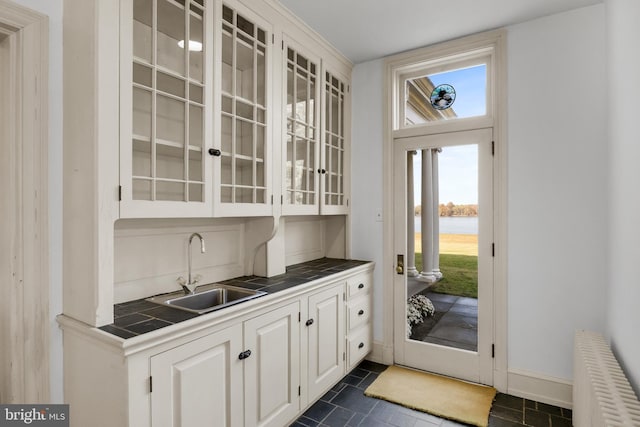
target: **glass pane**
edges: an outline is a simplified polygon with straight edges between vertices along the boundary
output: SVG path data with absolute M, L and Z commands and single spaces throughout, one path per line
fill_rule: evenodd
M 412 340 L 435 344 L 477 352 L 478 290 L 478 155 L 477 145 L 462 145 L 439 148 L 430 148 L 407 153 L 407 258 L 405 263 L 407 275 L 407 337 Z
M 236 185 L 250 186 L 254 186 L 253 161 L 239 158 L 236 161 Z
M 157 64 L 171 70 L 181 75 L 185 75 L 185 21 L 184 8 L 180 6 L 172 1 L 164 0 L 157 0 Z
M 487 115 L 487 71 L 485 63 L 476 66 L 461 68 L 414 78 L 406 81 L 405 115 L 404 124 L 408 126 L 422 124 L 429 122 Z
M 286 189 L 292 189 L 295 181 L 295 177 L 293 165 L 293 149 L 292 136 L 287 134 L 286 143 L 287 156 L 286 165 Z
M 264 163 L 262 162 L 256 162 L 256 181 L 255 185 L 258 187 L 264 187 L 265 185 L 265 174 Z
M 253 77 L 254 73 L 253 54 L 253 49 L 244 43 L 238 40 L 236 44 L 236 52 L 237 56 L 236 61 L 236 95 L 240 96 L 250 101 L 254 101 L 253 90 Z
M 157 138 L 168 141 L 174 142 L 180 144 L 184 144 L 185 122 L 185 103 L 174 99 L 163 96 L 158 94 L 156 98 L 157 107 L 156 126 Z
M 231 94 L 233 89 L 233 68 L 233 48 L 232 37 L 229 33 L 223 32 L 222 43 L 222 90 L 227 93 Z
M 189 181 L 203 181 L 202 166 L 203 166 L 202 159 L 202 152 L 190 150 L 189 153 Z
M 296 184 L 295 189 L 300 190 L 307 190 L 307 180 L 306 178 L 308 166 L 307 159 L 308 155 L 307 151 L 308 145 L 306 141 L 302 140 L 298 140 L 296 144 Z
M 236 120 L 236 153 L 245 156 L 249 157 L 253 157 L 253 125 L 249 123 L 240 120 Z
M 252 105 L 245 103 L 241 101 L 237 101 L 236 104 L 236 116 L 245 118 L 249 120 L 253 120 L 253 111 L 254 107 Z
M 286 116 L 292 118 L 293 118 L 294 105 L 294 81 L 293 72 L 290 65 L 287 70 L 287 95 Z
M 262 203 L 262 204 L 266 203 L 266 191 L 263 189 L 257 189 L 255 192 L 255 203 Z
M 151 145 L 150 141 L 142 141 L 133 139 L 132 173 L 135 176 L 151 177 Z
M 156 200 L 177 201 L 185 201 L 185 183 L 168 182 L 162 181 L 156 181 Z
M 203 68 L 203 25 L 202 18 L 191 15 L 190 20 L 189 55 L 189 77 L 199 82 L 202 82 L 204 73 Z
M 265 106 L 265 98 L 266 88 L 265 81 L 266 77 L 265 60 L 265 48 L 262 46 L 258 46 L 257 60 L 256 75 L 256 102 L 258 105 Z
M 236 189 L 236 198 L 235 202 L 238 203 L 252 203 L 254 202 L 253 197 L 254 190 L 249 188 L 240 188 Z
M 189 98 L 190 100 L 198 103 L 203 104 L 203 88 L 200 86 L 194 84 L 190 84 L 189 94 Z
M 169 75 L 158 71 L 157 74 L 157 89 L 166 93 L 178 96 L 185 99 L 185 81 L 183 80 Z
M 227 113 L 232 113 L 232 106 L 233 102 L 232 99 L 226 96 L 222 96 L 222 111 L 223 111 Z
M 138 84 L 146 86 L 150 88 L 152 87 L 152 69 L 146 66 L 134 62 L 133 67 L 133 81 Z
M 202 148 L 203 144 L 203 129 L 204 125 L 203 118 L 203 111 L 202 107 L 191 105 L 189 107 L 189 145 L 197 147 Z
M 221 161 L 221 182 L 228 185 L 232 184 L 232 164 L 231 157 L 223 155 Z
M 189 186 L 189 201 L 203 202 L 203 191 L 204 187 L 202 184 L 198 184 L 190 183 Z
M 255 152 L 256 159 L 265 160 L 265 142 L 264 137 L 266 128 L 263 126 L 256 125 L 255 130 L 256 128 L 256 139 L 255 143 L 256 147 L 256 154 Z
M 156 177 L 183 180 L 185 179 L 184 162 L 184 149 L 176 147 L 159 144 L 156 144 Z
M 222 187 L 221 190 L 221 202 L 224 203 L 232 203 L 232 188 L 230 187 Z
M 133 179 L 132 186 L 132 196 L 133 200 L 152 200 L 152 182 L 149 180 L 143 180 Z
M 232 118 L 228 116 L 223 115 L 221 119 L 221 148 L 223 152 L 228 153 L 232 153 Z
M 138 88 L 133 88 L 132 111 L 133 116 L 132 119 L 133 133 L 135 138 L 146 140 L 150 140 L 151 136 L 151 105 L 152 97 L 151 92 Z
M 150 63 L 152 62 L 152 0 L 134 0 L 133 5 L 133 56 Z

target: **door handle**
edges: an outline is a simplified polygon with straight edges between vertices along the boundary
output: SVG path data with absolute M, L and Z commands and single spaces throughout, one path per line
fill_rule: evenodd
M 400 254 L 397 255 L 396 272 L 397 274 L 402 275 L 404 274 L 404 255 Z

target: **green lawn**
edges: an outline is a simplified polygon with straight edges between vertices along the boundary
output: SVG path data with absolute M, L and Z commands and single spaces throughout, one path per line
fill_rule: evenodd
M 477 256 L 446 254 L 440 254 L 440 269 L 444 278 L 429 289 L 434 292 L 467 297 L 477 298 Z M 415 253 L 415 260 L 416 267 L 419 272 L 422 265 L 422 253 Z

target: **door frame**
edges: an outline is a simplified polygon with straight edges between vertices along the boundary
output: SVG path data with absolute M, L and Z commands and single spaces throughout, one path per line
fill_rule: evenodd
M 7 220 L 13 230 L 0 238 L 9 240 L 10 260 L 4 267 L 2 283 L 0 308 L 7 316 L 8 327 L 1 330 L 2 356 L 13 362 L 2 364 L 1 372 L 0 400 L 4 403 L 48 403 L 50 398 L 49 332 L 50 328 L 49 305 L 48 169 L 48 74 L 49 30 L 48 17 L 7 0 L 0 0 L 0 30 L 6 37 L 7 47 L 4 53 L 11 59 L 2 72 L 7 74 L 5 104 L 1 121 L 6 132 L 2 137 L 8 142 L 0 145 L 3 156 L 7 155 L 10 167 L 6 175 L 10 181 L 2 184 L 9 190 L 4 192 L 2 203 L 10 203 L 13 208 L 9 211 Z
M 422 147 L 435 148 L 442 148 L 444 152 L 447 148 L 473 145 L 477 146 L 478 182 L 478 203 L 481 214 L 478 236 L 478 308 L 477 351 L 473 352 L 466 350 L 440 345 L 408 340 L 403 332 L 407 329 L 405 309 L 408 274 L 404 273 L 394 275 L 394 315 L 394 360 L 396 364 L 408 366 L 415 369 L 423 369 L 473 382 L 489 385 L 493 385 L 493 362 L 491 356 L 491 343 L 493 343 L 493 258 L 491 254 L 491 244 L 493 240 L 493 168 L 494 161 L 491 151 L 492 127 L 472 130 L 396 139 L 394 143 L 394 165 L 396 172 L 394 185 L 395 209 L 398 215 L 394 215 L 395 233 L 394 254 L 402 254 L 407 261 L 407 195 L 407 183 L 406 169 L 408 151 L 418 150 Z M 424 212 L 423 215 L 432 215 Z
M 393 145 L 395 130 L 398 88 L 396 83 L 400 72 L 410 66 L 430 59 L 447 57 L 478 49 L 488 49 L 492 57 L 492 71 L 488 77 L 492 83 L 493 112 L 488 117 L 457 120 L 431 126 L 429 133 L 469 130 L 485 127 L 493 127 L 495 152 L 493 186 L 494 202 L 494 236 L 495 246 L 493 308 L 494 339 L 493 384 L 499 391 L 507 391 L 507 252 L 507 144 L 506 111 L 506 30 L 500 29 L 465 37 L 388 57 L 384 64 L 384 82 L 383 189 L 383 217 L 393 219 L 393 184 L 394 180 Z M 383 258 L 388 261 L 383 263 L 383 277 L 382 294 L 384 303 L 382 317 L 383 341 L 375 344 L 373 358 L 385 364 L 394 364 L 394 280 L 395 270 L 394 245 L 394 221 L 385 220 L 383 226 Z M 423 129 L 401 129 L 402 137 L 425 133 Z

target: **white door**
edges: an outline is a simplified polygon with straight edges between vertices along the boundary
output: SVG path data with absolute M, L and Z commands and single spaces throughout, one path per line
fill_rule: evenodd
M 245 427 L 268 426 L 279 427 L 287 424 L 298 414 L 300 407 L 300 342 L 300 322 L 299 318 L 300 302 L 296 302 L 244 322 L 245 352 L 251 351 L 244 360 L 245 376 L 244 388 L 245 398 Z
M 230 427 L 243 425 L 242 408 L 242 360 L 237 359 L 241 351 L 241 326 L 237 325 L 151 357 L 152 392 L 151 397 L 152 423 L 153 427 L 183 427 L 213 425 Z
M 345 363 L 344 350 L 345 342 L 344 303 L 344 284 L 313 294 L 308 299 L 309 312 L 309 319 L 305 320 L 308 333 L 308 355 L 309 359 L 308 374 L 309 400 L 313 400 L 324 392 L 333 384 L 343 377 L 345 372 Z
M 398 139 L 394 140 L 394 252 L 396 271 L 394 282 L 394 312 L 395 360 L 398 364 L 484 384 L 492 384 L 493 300 L 493 202 L 492 187 L 493 165 L 491 128 L 477 130 Z M 431 317 L 420 311 L 424 306 L 425 296 L 436 309 Z M 421 295 L 411 306 L 407 301 L 414 295 Z

